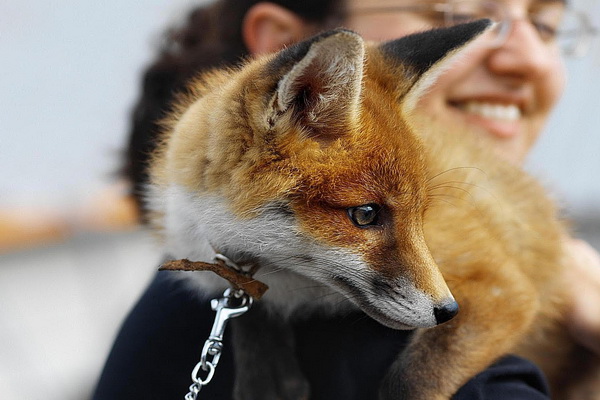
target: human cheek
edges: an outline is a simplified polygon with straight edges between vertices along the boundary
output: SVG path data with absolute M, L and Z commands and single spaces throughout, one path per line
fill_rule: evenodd
M 422 31 L 428 28 L 424 23 L 419 21 L 414 18 L 407 18 L 402 13 L 394 14 L 385 14 L 381 14 L 355 15 L 349 17 L 344 24 L 347 28 L 359 33 L 365 39 L 371 41 L 386 41 L 396 39 L 414 33 Z
M 554 62 L 547 69 L 545 74 L 540 74 L 534 83 L 535 89 L 535 105 L 529 116 L 529 133 L 527 143 L 529 147 L 533 146 L 548 120 L 551 113 L 564 91 L 566 84 L 566 73 L 564 65 L 558 54 Z
M 563 62 L 559 55 L 556 55 L 553 62 L 549 66 L 546 73 L 538 79 L 538 86 L 539 100 L 542 105 L 543 110 L 549 113 L 559 100 L 564 91 L 566 84 L 566 70 Z
M 447 128 L 464 130 L 470 128 L 464 119 L 462 113 L 454 107 L 451 100 L 456 92 L 460 91 L 461 87 L 470 87 L 476 85 L 479 79 L 476 66 L 462 60 L 449 70 L 444 72 L 424 95 L 419 101 L 417 112 L 424 115 L 428 115 L 435 120 L 443 123 Z

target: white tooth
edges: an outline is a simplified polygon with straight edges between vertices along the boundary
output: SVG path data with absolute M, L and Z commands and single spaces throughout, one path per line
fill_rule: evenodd
M 484 103 L 481 107 L 481 114 L 485 117 L 490 118 L 494 118 L 495 116 L 495 107 L 491 104 Z
M 465 104 L 464 109 L 466 111 L 473 114 L 479 115 L 485 118 L 502 120 L 515 121 L 521 117 L 520 109 L 515 105 L 502 105 L 482 102 L 470 101 Z
M 521 116 L 521 114 L 520 110 L 517 106 L 513 105 L 512 105 L 507 108 L 508 113 L 506 118 L 512 121 L 518 120 Z
M 492 116 L 494 119 L 503 119 L 503 112 L 504 108 L 502 106 L 496 105 L 492 107 L 493 111 Z
M 498 119 L 507 119 L 507 112 L 508 114 L 507 107 L 505 106 L 498 105 L 495 107 L 496 117 Z

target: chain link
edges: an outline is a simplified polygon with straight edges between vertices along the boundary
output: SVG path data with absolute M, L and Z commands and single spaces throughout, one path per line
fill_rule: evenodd
M 197 400 L 200 390 L 212 380 L 223 349 L 223 336 L 228 320 L 239 316 L 248 311 L 252 304 L 252 298 L 242 290 L 236 290 L 229 288 L 223 294 L 221 298 L 211 300 L 211 307 L 216 313 L 211 332 L 203 347 L 200 360 L 193 369 L 191 376 L 193 383 L 189 386 L 189 391 L 185 396 L 184 400 Z M 200 370 L 207 373 L 206 377 L 202 380 L 199 376 Z
M 208 338 L 210 339 L 206 340 L 201 354 L 201 359 L 199 363 L 204 371 L 208 371 L 208 364 L 211 364 L 214 368 L 218 364 L 221 354 L 223 346 L 221 342 Z M 208 360 L 209 356 L 211 356 L 212 360 Z
M 209 362 L 205 362 L 206 369 L 203 367 L 202 362 L 198 362 L 194 368 L 191 375 L 193 383 L 189 388 L 189 393 L 185 395 L 185 400 L 197 400 L 198 395 L 201 390 L 203 386 L 207 385 L 212 379 L 215 371 L 215 365 Z M 207 376 L 203 381 L 198 375 L 201 369 L 208 372 Z

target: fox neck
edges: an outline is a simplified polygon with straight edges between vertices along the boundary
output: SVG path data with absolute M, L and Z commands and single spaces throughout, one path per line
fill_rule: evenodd
M 217 195 L 200 195 L 172 185 L 169 192 L 165 224 L 166 252 L 175 259 L 187 258 L 196 261 L 212 262 L 214 255 L 220 253 L 241 264 L 250 262 L 258 264 L 259 268 L 254 277 L 268 285 L 269 289 L 261 301 L 267 309 L 281 317 L 289 318 L 298 312 L 333 313 L 346 312 L 357 308 L 334 288 L 308 277 L 298 271 L 302 265 L 314 262 L 308 248 L 314 249 L 314 244 L 305 244 L 296 234 L 293 217 L 281 211 L 281 205 L 265 208 L 258 217 L 245 220 L 233 215 L 227 208 L 225 201 Z M 218 295 L 230 285 L 225 280 L 209 272 L 183 272 L 178 275 L 190 284 L 192 290 L 210 296 Z M 323 253 L 319 253 L 319 258 L 323 258 Z M 339 254 L 332 254 L 333 259 Z M 336 253 L 329 248 L 328 252 Z

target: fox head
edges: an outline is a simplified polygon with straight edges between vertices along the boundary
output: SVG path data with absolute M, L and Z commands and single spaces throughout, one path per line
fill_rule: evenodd
M 378 45 L 366 44 L 358 34 L 343 29 L 327 32 L 236 69 L 205 74 L 192 84 L 189 96 L 167 123 L 163 143 L 153 162 L 149 203 L 154 212 L 154 224 L 162 229 L 169 254 L 179 258 L 203 259 L 217 251 L 238 262 L 250 261 L 277 270 L 290 271 L 338 291 L 382 324 L 399 329 L 434 326 L 453 317 L 459 309 L 430 253 L 423 237 L 422 222 L 429 202 L 426 186 L 426 167 L 421 144 L 408 119 L 422 94 L 468 45 L 491 24 L 485 20 L 468 24 L 417 34 Z

